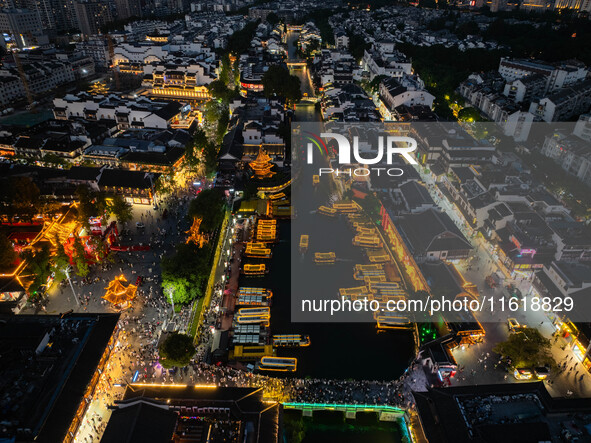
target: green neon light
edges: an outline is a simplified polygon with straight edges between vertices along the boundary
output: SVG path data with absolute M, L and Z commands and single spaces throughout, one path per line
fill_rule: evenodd
M 287 408 L 331 408 L 360 409 L 383 410 L 391 412 L 404 413 L 406 410 L 395 407 L 387 405 L 377 406 L 378 405 L 358 404 L 336 404 L 314 403 L 305 403 L 287 402 L 281 404 Z

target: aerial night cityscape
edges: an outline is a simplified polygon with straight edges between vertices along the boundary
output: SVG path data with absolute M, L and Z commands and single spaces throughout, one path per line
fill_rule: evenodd
M 0 442 L 83 443 L 532 443 L 591 442 L 591 0 L 0 0 Z

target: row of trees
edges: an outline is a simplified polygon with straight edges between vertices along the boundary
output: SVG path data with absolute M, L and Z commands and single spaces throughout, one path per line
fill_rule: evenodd
M 442 45 L 427 47 L 416 46 L 408 43 L 404 43 L 397 46 L 400 50 L 412 59 L 414 68 L 424 82 L 426 87 L 436 98 L 434 104 L 434 110 L 441 117 L 452 121 L 456 119 L 450 106 L 456 102 L 463 103 L 464 99 L 458 95 L 455 91 L 461 82 L 466 79 L 471 72 L 492 70 L 497 68 L 501 56 L 505 55 L 505 51 L 492 51 L 481 49 L 473 49 L 462 51 L 456 48 L 447 48 Z
M 215 242 L 211 241 L 200 247 L 192 243 L 184 243 L 178 245 L 174 254 L 163 258 L 161 264 L 163 290 L 171 292 L 175 304 L 186 304 L 197 298 L 201 297 L 209 275 Z M 202 191 L 190 204 L 188 214 L 190 221 L 195 217 L 201 217 L 200 232 L 214 238 L 221 225 L 224 217 L 225 199 L 223 193 L 216 189 Z
M 522 328 L 517 333 L 511 334 L 506 341 L 498 343 L 493 349 L 498 354 L 511 360 L 511 366 L 517 368 L 531 368 L 547 366 L 553 369 L 557 368 L 556 362 L 552 355 L 551 349 L 552 345 L 550 340 L 546 338 L 535 328 Z
M 265 97 L 270 98 L 277 97 L 285 99 L 289 103 L 294 104 L 301 100 L 302 96 L 300 79 L 296 76 L 291 75 L 288 69 L 281 65 L 273 65 L 264 73 L 262 80 Z
M 122 196 L 117 194 L 109 197 L 106 193 L 94 191 L 84 185 L 80 185 L 76 190 L 76 195 L 78 202 L 78 216 L 79 220 L 84 226 L 88 226 L 88 221 L 90 217 L 104 217 L 108 215 L 115 217 L 121 223 L 132 220 L 132 207 Z

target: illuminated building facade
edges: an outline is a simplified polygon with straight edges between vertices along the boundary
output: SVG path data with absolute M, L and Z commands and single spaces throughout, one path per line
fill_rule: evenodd
M 386 208 L 382 204 L 380 211 L 382 227 L 391 246 L 398 263 L 405 275 L 405 279 L 411 286 L 414 291 L 429 291 L 429 286 L 411 254 L 394 224 Z
M 2 391 L 10 401 L 10 407 L 3 407 L 3 420 L 5 424 L 0 431 L 0 438 L 10 441 L 23 441 L 72 442 L 101 378 L 117 339 L 118 333 L 117 323 L 119 319 L 119 314 L 71 314 L 67 315 L 30 315 L 4 316 L 0 322 L 0 344 L 3 350 L 3 356 L 12 356 L 3 360 L 0 368 Z
M 127 386 L 123 400 L 115 401 L 115 408 L 102 437 L 101 443 L 120 443 L 124 441 L 184 441 L 188 442 L 221 441 L 230 443 L 253 442 L 276 443 L 280 441 L 279 419 L 280 409 L 279 402 L 263 401 L 263 388 L 219 387 L 214 386 L 167 385 L 138 383 Z M 122 440 L 122 435 L 138 436 L 130 440 Z M 129 417 L 134 417 L 132 422 Z
M 151 96 L 164 97 L 176 97 L 184 99 L 197 100 L 205 100 L 211 98 L 207 86 L 208 84 L 217 79 L 217 69 L 216 64 L 203 62 L 190 62 L 182 61 L 179 63 L 168 62 L 164 64 L 155 64 L 145 65 L 143 69 L 144 75 L 143 85 L 147 87 Z
M 119 129 L 138 128 L 150 128 L 167 129 L 174 119 L 178 120 L 183 111 L 182 103 L 174 102 L 160 102 L 143 97 L 131 99 L 126 99 L 117 94 L 101 95 L 94 96 L 83 92 L 76 95 L 67 95 L 62 98 L 54 98 L 54 115 L 56 119 L 63 120 L 82 119 L 92 121 L 107 119 L 116 121 Z

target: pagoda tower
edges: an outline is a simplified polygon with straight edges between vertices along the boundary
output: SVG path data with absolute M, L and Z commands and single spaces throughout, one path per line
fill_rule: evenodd
M 122 275 L 116 277 L 111 281 L 106 289 L 106 294 L 102 297 L 118 307 L 125 308 L 130 306 L 132 300 L 135 298 L 137 290 L 137 286 L 132 284 L 126 284 L 127 282 L 126 278 Z
M 262 147 L 260 147 L 259 152 L 255 160 L 251 161 L 249 165 L 254 172 L 256 177 L 260 179 L 268 178 L 273 176 L 276 172 L 271 171 L 272 164 L 270 156 L 266 153 Z
M 202 248 L 205 243 L 207 243 L 207 239 L 204 234 L 200 232 L 200 225 L 202 221 L 202 217 L 194 216 L 193 223 L 190 229 L 186 232 L 188 235 L 186 242 L 187 244 L 192 242 L 199 247 Z

